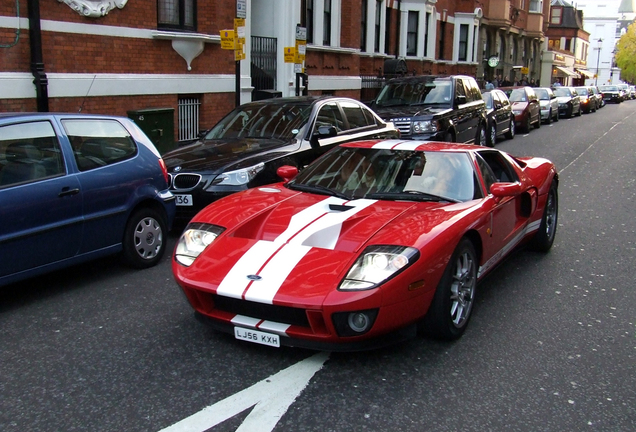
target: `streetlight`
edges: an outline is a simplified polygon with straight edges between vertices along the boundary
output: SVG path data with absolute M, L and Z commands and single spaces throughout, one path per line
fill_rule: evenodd
M 595 79 L 595 86 L 597 86 L 598 81 L 599 69 L 599 65 L 601 50 L 601 45 L 603 41 L 600 37 L 597 41 L 598 42 L 597 65 L 597 71 Z

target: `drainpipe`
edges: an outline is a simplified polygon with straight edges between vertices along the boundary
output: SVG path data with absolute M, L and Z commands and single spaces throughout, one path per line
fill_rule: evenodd
M 28 7 L 29 33 L 31 60 L 31 71 L 34 77 L 34 83 L 36 88 L 37 108 L 38 112 L 49 112 L 48 87 L 48 80 L 44 68 L 42 49 L 42 44 L 40 20 L 39 0 L 27 0 Z

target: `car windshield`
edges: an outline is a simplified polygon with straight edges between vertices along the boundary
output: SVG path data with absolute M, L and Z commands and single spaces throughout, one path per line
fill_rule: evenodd
M 555 87 L 554 90 L 555 95 L 558 97 L 570 97 L 573 95 L 572 94 L 569 88 L 559 87 Z
M 508 97 L 511 103 L 512 102 L 525 102 L 527 101 L 527 97 L 525 91 L 522 89 L 513 89 L 509 92 Z
M 618 88 L 615 86 L 600 86 L 600 90 L 603 91 L 618 91 Z
M 361 198 L 391 200 L 426 201 L 448 201 L 455 202 L 471 200 L 476 194 L 474 176 L 471 162 L 467 154 L 455 152 L 433 152 L 343 147 L 337 147 L 299 173 L 295 179 L 288 183 L 289 188 L 303 191 L 338 196 L 345 199 L 357 199 Z
M 588 92 L 587 88 L 583 87 L 577 87 L 576 89 L 578 94 L 581 95 L 588 95 Z
M 263 138 L 276 139 L 288 141 L 294 138 L 306 123 L 311 113 L 311 102 L 304 102 L 291 101 L 286 103 L 251 103 L 240 106 L 226 116 L 205 135 L 205 139 L 252 138 Z
M 448 79 L 436 79 L 432 78 L 425 81 L 414 80 L 390 82 L 382 89 L 375 102 L 377 106 L 384 107 L 402 105 L 423 105 L 427 104 L 436 105 L 449 105 L 452 103 L 451 90 L 451 81 Z
M 547 90 L 545 89 L 539 88 L 535 88 L 535 92 L 540 100 L 549 100 L 550 98 L 550 96 Z

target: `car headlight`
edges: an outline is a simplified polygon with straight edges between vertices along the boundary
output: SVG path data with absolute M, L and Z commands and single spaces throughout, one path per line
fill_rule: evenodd
M 215 180 L 213 181 L 213 185 L 233 185 L 231 186 L 243 185 L 249 183 L 258 173 L 264 169 L 265 163 L 260 163 L 250 167 L 237 170 L 233 171 L 229 171 L 217 176 Z
M 523 110 L 513 110 L 513 114 L 515 115 L 519 115 L 523 113 Z
M 419 256 L 419 251 L 414 248 L 402 246 L 379 245 L 368 247 L 358 258 L 347 274 L 344 280 L 340 283 L 339 290 L 364 290 L 373 288 L 383 282 L 393 277 L 417 260 Z
M 436 132 L 440 129 L 437 121 L 433 120 L 423 120 L 419 121 L 413 121 L 413 129 L 414 133 L 432 133 Z
M 191 223 L 186 228 L 179 240 L 175 252 L 175 259 L 181 264 L 185 266 L 190 266 L 194 261 L 226 228 L 218 226 L 202 223 Z

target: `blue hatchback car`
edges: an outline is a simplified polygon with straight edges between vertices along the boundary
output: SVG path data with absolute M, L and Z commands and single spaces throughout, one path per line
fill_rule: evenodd
M 167 246 L 167 236 L 173 222 L 175 211 L 174 197 L 168 187 L 168 173 L 160 154 L 146 135 L 131 119 L 120 117 L 78 114 L 20 113 L 0 113 L 0 286 L 108 254 L 121 253 L 125 262 L 136 268 L 146 268 L 158 263 Z

